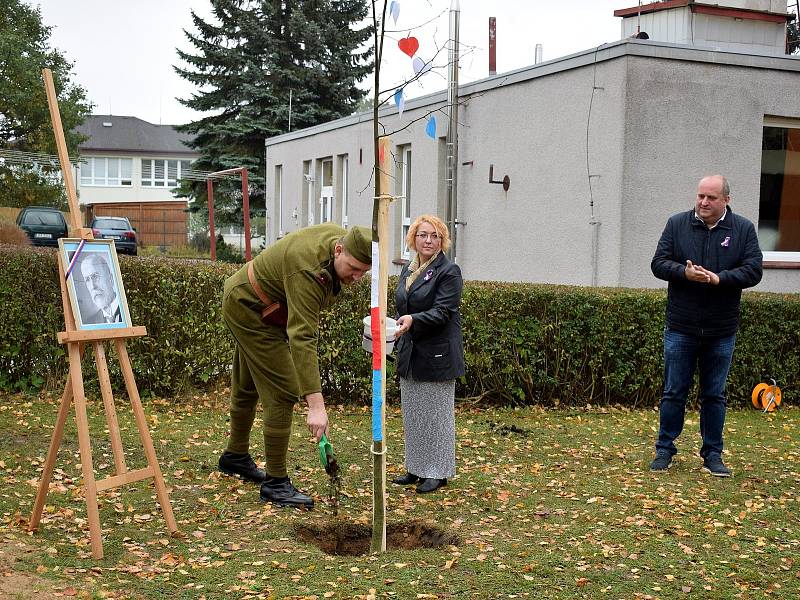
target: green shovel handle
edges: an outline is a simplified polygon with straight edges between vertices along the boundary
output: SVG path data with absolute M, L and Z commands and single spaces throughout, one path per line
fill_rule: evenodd
M 328 465 L 328 456 L 333 457 L 333 448 L 324 432 L 319 442 L 319 450 L 321 466 L 326 469 Z

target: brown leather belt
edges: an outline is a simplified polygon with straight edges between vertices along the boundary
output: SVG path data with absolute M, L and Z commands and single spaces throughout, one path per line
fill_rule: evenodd
M 255 278 L 253 264 L 251 260 L 247 265 L 247 271 L 248 279 L 254 291 L 265 307 L 261 312 L 261 318 L 264 319 L 281 308 L 281 304 L 279 302 L 271 300 L 262 289 Z

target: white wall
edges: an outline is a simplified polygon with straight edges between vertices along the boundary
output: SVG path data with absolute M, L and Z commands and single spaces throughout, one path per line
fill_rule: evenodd
M 800 59 L 761 57 L 698 50 L 649 41 L 624 41 L 461 87 L 458 170 L 459 219 L 468 223 L 459 229 L 457 257 L 466 278 L 472 279 L 654 288 L 665 285 L 650 272 L 650 260 L 667 217 L 692 206 L 697 182 L 704 174 L 722 172 L 732 181 L 733 209 L 757 223 L 763 122 L 765 114 L 800 119 Z M 370 225 L 372 212 L 372 130 L 366 114 L 267 140 L 268 174 L 271 178 L 276 164 L 283 164 L 284 231 L 297 229 L 289 216 L 302 197 L 302 164 L 329 156 L 350 155 L 350 224 Z M 412 144 L 412 216 L 431 211 L 443 217 L 444 171 L 443 93 L 412 101 L 400 120 L 394 108 L 385 110 L 381 122 L 391 133 L 394 146 Z M 757 289 L 765 291 L 800 291 L 800 269 L 768 271 Z M 391 259 L 399 257 L 400 207 L 391 210 Z M 437 141 L 424 135 L 425 115 L 433 110 L 440 123 Z M 508 175 L 512 183 L 508 192 L 487 180 L 490 163 L 497 181 Z M 592 211 L 600 226 L 590 226 Z M 592 235 L 598 231 L 596 252 Z
M 732 209 L 757 224 L 760 188 L 762 129 L 765 115 L 800 118 L 800 60 L 785 58 L 796 71 L 781 71 L 685 60 L 655 60 L 643 57 L 629 57 L 626 108 L 626 136 L 623 168 L 626 175 L 622 189 L 623 205 L 622 227 L 626 238 L 622 255 L 625 268 L 619 281 L 622 286 L 665 285 L 651 279 L 649 263 L 661 230 L 670 214 L 693 207 L 697 183 L 704 175 L 722 173 L 731 183 Z M 763 291 L 800 291 L 800 270 L 771 270 L 756 289 Z
M 591 285 L 593 260 L 591 214 L 587 160 L 587 121 L 589 134 L 588 160 L 592 183 L 595 216 L 600 219 L 600 281 L 615 282 L 618 278 L 619 229 L 618 194 L 623 133 L 622 96 L 624 89 L 624 58 L 588 65 L 506 87 L 468 99 L 461 138 L 460 161 L 474 160 L 473 166 L 459 168 L 460 217 L 469 223 L 459 235 L 459 258 L 466 277 L 474 279 L 495 279 Z M 510 191 L 488 183 L 488 169 L 493 162 L 495 180 L 510 176 Z M 592 90 L 595 77 L 605 82 L 603 90 Z

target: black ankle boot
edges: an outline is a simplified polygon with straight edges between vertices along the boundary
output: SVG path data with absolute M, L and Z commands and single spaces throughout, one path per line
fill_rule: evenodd
M 410 485 L 419 482 L 419 477 L 413 474 L 407 472 L 403 475 L 392 479 L 392 483 L 399 485 Z
M 260 484 L 266 479 L 266 472 L 258 468 L 249 453 L 243 454 L 236 454 L 225 451 L 220 457 L 218 463 L 219 470 L 227 475 L 236 476 L 244 480 Z
M 416 493 L 429 493 L 434 491 L 446 485 L 447 485 L 447 479 L 426 478 L 421 480 L 419 484 L 416 487 Z
M 262 484 L 260 490 L 260 498 L 262 502 L 269 502 L 281 506 L 301 507 L 302 508 L 313 509 L 314 505 L 313 499 L 297 490 L 292 484 L 288 477 L 280 478 L 268 476 Z

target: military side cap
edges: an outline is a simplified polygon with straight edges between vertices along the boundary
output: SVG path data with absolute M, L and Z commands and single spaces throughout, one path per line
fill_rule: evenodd
M 362 263 L 371 264 L 372 260 L 372 229 L 361 226 L 354 226 L 348 232 L 344 238 L 343 245 L 347 252 L 357 260 Z

